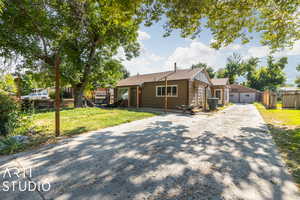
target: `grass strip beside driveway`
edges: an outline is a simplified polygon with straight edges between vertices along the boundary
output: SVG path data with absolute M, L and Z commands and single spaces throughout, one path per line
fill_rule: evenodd
M 79 134 L 90 131 L 96 130 L 121 124 L 157 115 L 156 113 L 135 111 L 124 109 L 112 109 L 90 108 L 72 108 L 62 110 L 60 115 L 61 137 L 69 137 L 73 135 Z M 36 148 L 43 144 L 53 143 L 57 141 L 57 139 L 55 136 L 55 111 L 44 111 L 32 115 L 28 115 L 28 117 L 32 118 L 32 131 L 26 135 L 30 136 L 30 142 L 24 146 L 16 147 L 12 146 L 15 144 L 11 144 L 11 148 L 9 151 L 0 151 L 0 155 L 14 153 L 22 151 L 28 149 Z
M 279 149 L 282 156 L 285 161 L 288 168 L 300 190 L 300 110 L 282 109 L 266 109 L 262 104 L 256 103 L 255 105 L 264 119 L 268 124 L 270 130 L 274 140 Z

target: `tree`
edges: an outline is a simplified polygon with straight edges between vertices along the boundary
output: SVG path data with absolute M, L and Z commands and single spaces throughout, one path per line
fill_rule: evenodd
M 242 74 L 245 76 L 246 80 L 251 80 L 253 78 L 254 74 L 257 69 L 258 65 L 260 61 L 259 62 L 259 58 L 253 57 L 249 59 L 244 62 L 242 70 Z
M 135 6 L 136 2 L 132 1 L 129 5 L 122 1 L 116 1 L 112 4 L 111 1 L 100 1 L 96 2 L 88 1 L 82 1 L 85 3 L 80 3 L 75 1 L 66 5 L 70 9 L 69 13 L 65 10 L 61 12 L 66 12 L 66 21 L 65 27 L 69 27 L 72 31 L 70 36 L 65 42 L 64 53 L 65 57 L 64 61 L 69 68 L 67 73 L 64 75 L 70 75 L 69 80 L 74 90 L 75 107 L 81 107 L 83 104 L 83 93 L 86 87 L 90 82 L 94 74 L 110 75 L 117 72 L 109 68 L 105 68 L 105 64 L 109 63 L 112 56 L 116 54 L 119 48 L 122 47 L 126 54 L 127 58 L 131 58 L 138 55 L 139 45 L 137 40 L 139 25 L 141 22 L 140 18 L 136 17 L 136 13 Z M 107 71 L 101 71 L 103 67 Z
M 225 69 L 224 68 L 220 68 L 216 73 L 216 77 L 219 78 L 226 78 L 225 73 Z
M 207 71 L 209 76 L 211 79 L 215 77 L 216 73 L 215 73 L 213 68 L 211 67 L 207 67 L 206 70 Z
M 214 48 L 219 48 L 227 45 L 240 38 L 243 44 L 248 42 L 253 38 L 246 33 L 261 32 L 261 44 L 270 46 L 271 50 L 292 45 L 296 41 L 300 39 L 299 27 L 300 1 L 296 1 L 250 0 L 245 0 L 241 3 L 240 1 L 189 1 L 167 0 L 161 0 L 157 1 L 148 1 L 147 8 L 147 18 L 149 19 L 148 26 L 153 19 L 157 21 L 161 19 L 161 16 L 166 16 L 166 23 L 163 25 L 166 31 L 165 35 L 169 35 L 175 29 L 180 29 L 183 37 L 197 37 L 205 27 L 211 30 L 215 42 L 211 43 Z
M 297 77 L 295 81 L 295 84 L 298 85 L 296 86 L 300 88 L 300 77 Z
M 283 71 L 287 63 L 287 58 L 285 57 L 280 58 L 276 63 L 274 59 L 272 56 L 268 56 L 267 61 L 267 65 L 266 67 L 262 67 L 254 72 L 253 73 L 250 80 L 249 78 L 247 81 L 248 86 L 262 91 L 267 89 L 274 90 L 281 85 L 284 84 L 286 79 L 284 71 Z
M 13 75 L 9 74 L 6 74 L 0 77 L 0 90 L 12 93 L 16 93 L 17 90 Z
M 210 78 L 214 78 L 215 77 L 215 73 L 213 68 L 209 66 L 205 63 L 202 63 L 200 62 L 196 64 L 193 64 L 191 68 L 205 68 Z
M 209 66 L 205 63 L 200 62 L 196 64 L 194 64 L 190 67 L 192 68 L 206 68 Z
M 74 77 L 74 84 L 76 91 L 76 105 L 80 107 L 84 88 L 88 85 L 90 74 L 94 68 L 112 57 L 121 46 L 123 48 L 128 58 L 137 55 L 138 48 L 137 37 L 137 32 L 140 19 L 135 15 L 137 11 L 136 6 L 137 1 L 123 2 L 125 1 L 116 1 L 112 4 L 111 1 L 79 1 L 37 0 L 34 4 L 30 1 L 8 1 L 1 17 L 0 38 L 0 54 L 6 58 L 10 58 L 17 55 L 21 58 L 25 66 L 30 66 L 32 70 L 36 67 L 42 67 L 55 71 L 56 83 L 56 124 L 59 124 L 59 102 L 60 90 L 59 92 L 61 66 L 72 66 Z M 56 127 L 56 134 L 59 134 L 59 127 Z
M 229 80 L 230 84 L 236 83 L 235 82 L 236 78 L 241 75 L 242 75 L 243 71 L 243 62 L 241 56 L 239 54 L 233 53 L 233 55 L 227 58 L 227 62 L 224 73 L 224 77 L 229 78 Z
M 123 76 L 121 77 L 124 79 L 125 79 L 129 77 L 130 77 L 130 72 L 123 66 L 121 70 Z

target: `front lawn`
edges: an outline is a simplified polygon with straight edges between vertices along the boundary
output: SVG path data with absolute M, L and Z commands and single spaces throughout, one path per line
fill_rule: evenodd
M 149 117 L 153 116 L 156 114 L 145 112 L 141 112 L 131 111 L 123 109 L 111 109 L 89 108 L 77 108 L 75 109 L 69 109 L 61 111 L 61 135 L 71 135 L 103 128 L 113 126 L 132 121 Z M 53 110 L 52 112 L 38 113 L 33 116 L 34 123 L 37 127 L 37 131 L 43 134 L 50 135 L 54 134 L 54 114 Z
M 111 109 L 89 108 L 76 108 L 72 109 L 66 109 L 61 111 L 61 137 L 68 137 L 73 135 L 104 128 L 117 125 L 124 123 L 149 117 L 155 116 L 156 114 L 148 112 L 131 111 L 124 109 Z M 50 111 L 48 112 L 43 112 L 37 113 L 32 115 L 33 127 L 31 133 L 29 133 L 30 139 L 30 143 L 25 147 L 27 148 L 36 147 L 43 143 L 53 143 L 58 139 L 54 137 L 55 119 L 55 111 Z M 24 148 L 20 148 L 15 150 L 9 153 L 14 153 L 18 151 L 24 150 Z
M 256 106 L 258 110 L 259 110 L 266 122 L 274 125 L 278 125 L 283 126 L 281 125 L 294 126 L 300 126 L 300 110 L 290 109 L 281 109 L 281 104 L 277 105 L 277 109 L 265 109 L 265 108 L 262 104 L 256 103 L 255 104 Z
M 274 140 L 280 151 L 282 156 L 286 163 L 289 170 L 293 176 L 300 189 L 300 110 L 280 109 L 265 109 L 263 105 L 256 103 L 255 105 L 264 119 L 268 124 L 270 130 Z M 277 107 L 280 108 L 281 106 Z

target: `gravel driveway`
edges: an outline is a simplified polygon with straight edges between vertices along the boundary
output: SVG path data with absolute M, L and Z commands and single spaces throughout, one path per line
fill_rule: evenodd
M 297 189 L 286 170 L 260 115 L 253 105 L 234 105 L 222 112 L 210 116 L 204 115 L 188 116 L 172 114 L 150 118 L 77 136 L 73 138 L 64 140 L 55 145 L 49 145 L 35 151 L 18 154 L 17 158 L 7 157 L 0 159 L 0 172 L 4 172 L 6 168 L 21 167 L 32 168 L 32 176 L 28 172 L 26 177 L 20 176 L 18 180 L 23 181 L 30 180 L 36 183 L 51 183 L 51 190 L 42 192 L 3 192 L 0 187 L 0 199 L 73 199 L 117 200 L 136 199 L 210 199 L 214 200 L 223 199 L 234 200 L 249 199 L 253 200 L 270 199 L 287 200 L 300 199 Z M 15 180 L 18 178 L 5 176 L 4 180 Z M 0 183 L 4 181 L 1 174 Z

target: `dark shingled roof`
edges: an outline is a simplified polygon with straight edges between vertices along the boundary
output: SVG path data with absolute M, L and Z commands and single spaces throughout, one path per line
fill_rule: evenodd
M 192 79 L 195 75 L 203 70 L 204 69 L 198 68 L 194 68 L 196 69 L 182 69 L 180 70 L 163 72 L 155 73 L 140 75 L 131 76 L 131 77 L 121 80 L 118 82 L 117 86 L 127 86 L 140 85 L 146 82 L 152 82 L 159 81 L 163 81 L 166 76 L 167 76 L 167 80 L 183 80 L 188 79 L 186 80 Z
M 217 86 L 226 85 L 228 84 L 229 79 L 227 78 L 219 78 L 215 79 L 211 79 L 212 84 Z

